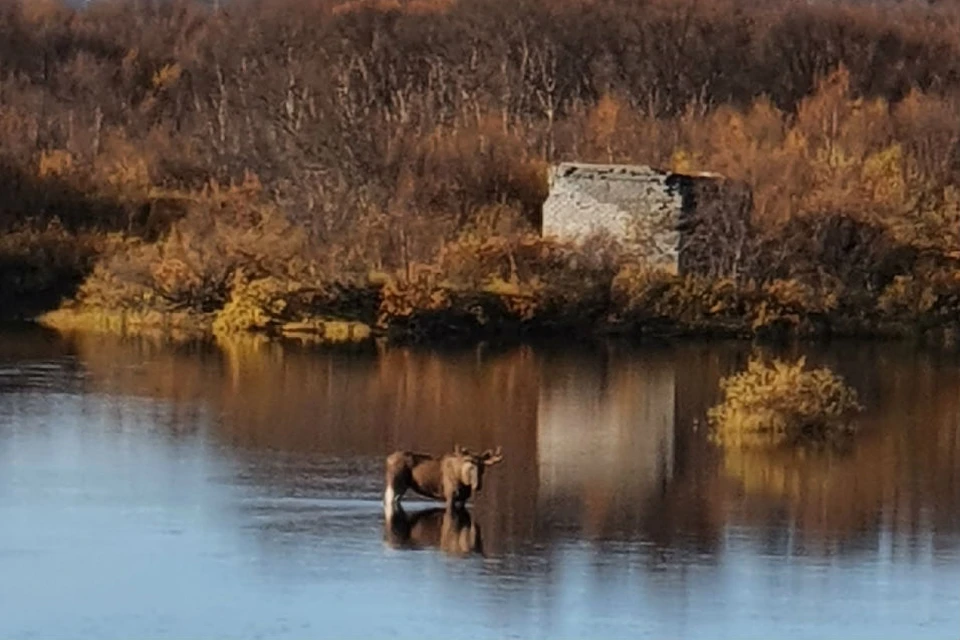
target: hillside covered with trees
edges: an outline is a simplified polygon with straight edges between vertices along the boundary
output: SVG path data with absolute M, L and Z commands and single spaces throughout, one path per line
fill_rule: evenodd
M 5 0 L 0 6 L 0 306 L 5 316 L 31 316 L 66 303 L 71 311 L 53 315 L 60 324 L 94 316 L 165 317 L 217 331 L 318 331 L 329 338 L 364 337 L 379 330 L 409 337 L 600 326 L 635 331 L 866 333 L 955 332 L 960 298 L 960 3 L 809 3 L 798 0 L 378 0 L 94 1 L 82 10 L 54 0 Z M 581 250 L 539 238 L 537 231 L 549 164 L 563 160 L 640 163 L 682 171 L 708 169 L 748 183 L 753 191 L 752 229 L 735 273 L 711 278 L 656 273 L 600 237 Z

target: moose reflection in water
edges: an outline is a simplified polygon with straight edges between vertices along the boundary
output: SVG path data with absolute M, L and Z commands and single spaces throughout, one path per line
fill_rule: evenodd
M 483 554 L 479 527 L 465 507 L 467 501 L 482 490 L 484 469 L 501 462 L 503 458 L 500 447 L 477 454 L 455 444 L 453 452 L 439 457 L 406 451 L 396 451 L 388 456 L 385 464 L 384 523 L 387 542 L 393 548 L 415 548 L 436 547 L 451 555 Z M 445 501 L 445 507 L 422 510 L 408 515 L 399 503 L 409 488 L 423 497 Z
M 480 528 L 468 510 L 461 507 L 446 508 L 442 507 L 430 508 L 416 511 L 409 514 L 398 504 L 388 504 L 385 513 L 384 527 L 386 543 L 394 549 L 414 549 L 437 548 L 448 554 L 460 556 L 476 553 L 483 555 L 482 541 Z
M 388 511 L 392 505 L 397 507 L 408 488 L 427 498 L 445 501 L 447 509 L 463 507 L 472 495 L 481 491 L 484 471 L 486 467 L 500 463 L 503 459 L 500 447 L 495 451 L 487 450 L 480 454 L 473 453 L 455 444 L 453 452 L 437 458 L 428 454 L 414 453 L 407 451 L 397 451 L 386 457 L 384 506 Z

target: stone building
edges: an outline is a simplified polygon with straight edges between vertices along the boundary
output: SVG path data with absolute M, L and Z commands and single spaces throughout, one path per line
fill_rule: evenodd
M 643 165 L 608 165 L 573 163 L 562 163 L 550 169 L 549 194 L 542 211 L 542 235 L 563 240 L 580 241 L 596 233 L 609 233 L 628 249 L 641 255 L 658 267 L 680 273 L 693 272 L 716 276 L 734 275 L 739 267 L 749 228 L 749 218 L 752 205 L 749 187 L 713 173 L 683 174 L 660 171 Z

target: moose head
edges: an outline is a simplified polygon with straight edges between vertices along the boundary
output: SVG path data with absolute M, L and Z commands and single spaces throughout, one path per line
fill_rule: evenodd
M 460 482 L 464 485 L 471 487 L 471 493 L 478 493 L 482 490 L 483 474 L 486 467 L 494 465 L 503 461 L 502 448 L 498 447 L 495 451 L 488 449 L 482 453 L 476 454 L 456 443 L 454 447 L 454 455 L 460 458 L 459 464 Z

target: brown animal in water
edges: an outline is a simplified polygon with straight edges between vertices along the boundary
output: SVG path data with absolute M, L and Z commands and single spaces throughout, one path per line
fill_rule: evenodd
M 455 506 L 463 506 L 472 495 L 481 491 L 484 469 L 504 460 L 500 447 L 495 451 L 488 450 L 480 454 L 475 454 L 456 445 L 453 453 L 446 454 L 439 458 L 426 454 L 398 451 L 391 454 L 386 458 L 384 506 L 398 505 L 408 488 L 427 498 L 445 501 L 448 509 Z
M 384 524 L 386 542 L 390 547 L 404 549 L 438 548 L 448 554 L 459 556 L 483 552 L 480 528 L 466 509 L 456 508 L 452 509 L 434 508 L 412 512 L 408 515 L 399 504 L 387 506 Z

